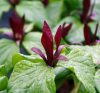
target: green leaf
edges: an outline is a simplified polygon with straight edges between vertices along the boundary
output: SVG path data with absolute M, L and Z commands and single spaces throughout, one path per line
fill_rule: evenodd
M 47 14 L 49 18 L 53 25 L 54 25 L 59 21 L 61 14 L 62 5 L 62 1 L 58 1 L 56 2 L 50 3 L 47 7 Z
M 5 65 L 0 65 L 0 75 L 6 75 L 7 73 Z
M 43 21 L 47 19 L 46 14 L 45 8 L 44 8 L 42 3 L 39 1 L 21 1 L 21 2 L 16 8 L 16 9 L 20 16 L 26 15 L 25 16 L 26 20 L 30 22 L 34 22 L 36 24 L 40 27 L 42 28 Z
M 2 90 L 5 90 L 7 88 L 7 85 L 8 85 L 8 78 L 6 76 L 0 76 L 0 91 Z M 1 92 L 0 92 L 1 93 Z
M 94 65 L 92 55 L 89 53 L 84 52 L 84 51 L 79 48 L 76 48 L 75 50 L 75 48 L 71 51 L 70 52 L 67 56 L 68 59 L 73 61 L 78 62 L 91 67 L 92 67 L 96 66 Z
M 69 34 L 66 36 L 66 40 L 67 40 L 72 43 L 79 43 L 83 41 L 84 41 L 84 37 L 83 28 L 83 24 L 79 23 L 81 22 L 76 21 L 72 23 L 74 24 L 73 25 L 70 31 L 69 30 Z
M 29 23 L 31 24 L 26 24 L 24 27 L 24 31 L 27 33 L 33 30 L 34 26 L 34 23 Z
M 7 93 L 7 90 L 2 90 L 4 91 L 0 91 L 0 93 Z
M 39 62 L 40 63 L 36 62 L 38 63 L 33 63 L 29 61 L 24 60 L 16 64 L 13 72 L 9 80 L 8 86 L 7 90 L 8 88 L 8 93 L 27 93 L 25 92 L 30 93 L 56 93 L 56 90 L 54 80 L 55 77 L 53 68 L 47 67 L 46 64 Z
M 57 2 L 59 0 L 48 0 L 51 2 L 49 3 Z
M 82 0 L 63 0 L 63 15 L 62 16 L 65 15 L 66 16 L 66 15 L 72 15 L 73 14 L 75 16 L 76 15 L 79 13 L 80 10 L 82 10 Z M 74 13 L 74 14 L 73 14 Z
M 14 57 L 12 57 L 13 65 L 14 65 L 19 62 L 23 60 L 27 60 L 35 63 L 36 61 L 36 63 L 39 62 L 43 62 L 43 59 L 41 57 L 36 54 L 37 55 L 30 55 L 32 56 L 26 55 L 24 55 L 19 53 L 12 56 Z
M 75 73 L 75 75 L 80 82 L 82 83 L 85 88 L 84 92 L 85 90 L 86 92 L 84 93 L 95 93 L 94 78 L 95 66 L 91 65 L 91 61 L 93 64 L 93 61 L 91 57 L 89 59 L 88 57 L 90 56 L 86 56 L 86 53 L 82 54 L 81 51 L 79 53 L 73 50 L 75 52 L 72 53 L 71 51 L 67 56 L 67 58 L 70 60 L 66 62 L 60 62 L 59 61 L 58 66 L 64 67 L 68 69 L 74 73 Z
M 95 74 L 95 85 L 98 92 L 99 93 L 100 93 L 100 68 Z
M 42 34 L 38 32 L 31 32 L 29 33 L 24 37 L 23 44 L 24 47 L 27 51 L 28 52 L 31 54 L 33 54 L 32 50 L 31 49 L 32 47 L 36 47 L 42 49 L 41 40 L 41 38 Z
M 100 45 L 90 46 L 80 46 L 76 45 L 74 46 L 70 46 L 71 49 L 79 49 L 87 53 L 87 54 L 91 54 L 93 61 L 95 64 L 99 64 L 100 62 Z
M 1 2 L 0 0 L 0 18 L 2 15 L 2 13 L 8 11 L 10 9 L 10 5 L 6 0 L 2 0 Z
M 0 42 L 0 65 L 4 65 L 3 64 L 5 65 L 7 71 L 8 71 L 13 67 L 12 64 L 12 57 L 14 54 L 19 52 L 19 51 L 18 47 L 14 41 L 6 39 L 1 39 Z
M 5 27 L 1 28 L 0 29 L 0 33 L 12 32 L 13 31 L 9 28 L 3 28 Z

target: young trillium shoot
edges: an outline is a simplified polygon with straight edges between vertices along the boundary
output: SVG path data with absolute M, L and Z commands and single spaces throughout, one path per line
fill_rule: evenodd
M 80 15 L 81 22 L 84 23 L 89 22 L 93 20 L 92 17 L 93 15 L 94 17 L 93 12 L 94 5 L 91 5 L 91 0 L 83 0 L 83 11 Z
M 84 27 L 84 33 L 85 43 L 86 45 L 90 45 L 96 42 L 96 36 L 98 28 L 98 26 L 99 24 L 96 25 L 95 33 L 92 35 L 90 27 L 89 28 L 88 24 L 85 24 Z
M 72 23 L 71 23 L 67 25 L 66 24 L 65 22 L 62 26 L 62 38 L 66 38 L 64 37 L 67 36 L 72 26 Z
M 12 29 L 13 33 L 13 39 L 16 41 L 20 41 L 21 42 L 24 36 L 24 31 L 23 31 L 25 20 L 24 16 L 21 18 L 18 16 L 16 12 L 13 12 L 13 14 L 10 18 L 10 25 Z
M 19 4 L 20 0 L 9 0 L 10 3 L 14 6 L 18 4 Z
M 47 6 L 49 4 L 49 0 L 42 0 L 42 3 L 45 5 L 43 6 Z
M 36 48 L 33 47 L 32 50 L 34 52 L 41 56 L 46 63 L 47 65 L 51 66 L 55 66 L 59 59 L 60 60 L 67 60 L 67 58 L 62 55 L 60 55 L 62 50 L 64 47 L 64 45 L 60 45 L 60 43 L 62 36 L 62 27 L 60 26 L 58 27 L 55 37 L 54 37 L 56 45 L 56 49 L 54 52 L 54 47 L 53 40 L 54 42 L 53 37 L 53 36 L 50 28 L 46 21 L 44 21 L 43 32 L 41 40 L 41 42 L 44 48 L 46 53 L 46 58 L 45 56 L 40 49 Z

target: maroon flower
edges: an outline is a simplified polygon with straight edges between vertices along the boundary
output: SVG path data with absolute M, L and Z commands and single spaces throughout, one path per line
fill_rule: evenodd
M 49 0 L 42 0 L 42 3 L 45 5 L 43 6 L 47 6 L 49 4 Z
M 93 34 L 91 34 L 91 30 L 89 26 L 87 25 L 89 24 L 84 24 L 84 33 L 85 43 L 86 45 L 90 45 L 96 42 L 96 36 L 98 28 L 98 23 L 96 26 L 95 33 Z
M 72 23 L 71 23 L 67 25 L 66 24 L 65 22 L 62 26 L 62 38 L 66 38 L 64 37 L 67 36 L 72 26 Z
M 19 4 L 20 0 L 9 0 L 10 3 L 15 6 L 15 5 Z
M 12 16 L 10 18 L 10 22 L 9 20 L 10 24 L 11 28 L 12 28 L 13 34 L 13 39 L 16 41 L 21 41 L 23 39 L 24 33 L 23 29 L 25 20 L 24 16 L 21 18 L 18 16 L 16 12 L 13 12 Z
M 62 55 L 60 55 L 62 50 L 64 47 L 64 45 L 60 45 L 60 43 L 62 35 L 62 27 L 60 26 L 58 27 L 55 37 L 54 37 L 56 45 L 56 51 L 53 50 L 53 45 L 54 47 L 53 42 L 53 36 L 51 31 L 50 28 L 46 22 L 47 21 L 44 21 L 43 32 L 42 39 L 41 37 L 41 42 L 44 48 L 46 53 L 46 58 L 45 56 L 40 49 L 36 48 L 33 47 L 32 50 L 33 51 L 41 56 L 46 63 L 47 65 L 51 66 L 55 66 L 59 59 L 60 60 L 67 60 L 65 59 L 67 58 Z
M 89 22 L 93 20 L 92 18 L 93 14 L 93 7 L 95 6 L 91 5 L 91 0 L 83 0 L 83 11 L 80 16 L 81 22 L 84 23 Z

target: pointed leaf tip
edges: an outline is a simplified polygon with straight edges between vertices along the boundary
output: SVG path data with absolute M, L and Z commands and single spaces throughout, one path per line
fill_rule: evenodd
M 53 38 L 51 30 L 49 26 L 46 21 L 44 21 L 43 32 L 41 40 L 43 46 L 47 55 L 47 59 L 52 62 L 53 58 Z
M 71 23 L 66 26 L 65 22 L 62 27 L 62 36 L 64 39 L 66 35 L 67 36 L 72 26 L 72 23 Z
M 60 55 L 57 59 L 59 60 L 68 61 L 67 57 L 66 57 L 62 55 Z
M 54 55 L 55 59 L 59 57 L 63 48 L 66 46 L 64 45 L 60 45 L 56 51 Z
M 87 15 L 89 11 L 91 5 L 91 1 L 89 0 L 83 0 L 83 9 L 84 15 Z
M 23 29 L 25 21 L 25 19 L 24 15 L 21 19 L 15 11 L 13 11 L 12 15 L 9 20 L 9 22 L 13 32 L 13 36 L 15 40 L 21 40 L 23 36 L 24 32 Z
M 81 15 L 80 15 L 82 23 L 83 22 L 87 20 L 85 19 L 89 16 L 88 15 L 91 5 L 91 1 L 89 0 L 83 0 L 83 11 Z
M 41 57 L 43 57 L 41 58 L 45 61 L 47 61 L 46 57 L 45 56 L 40 49 L 33 47 L 31 50 L 37 54 Z
M 59 47 L 62 36 L 62 29 L 61 25 L 60 25 L 57 30 L 55 37 L 56 47 L 58 48 Z
M 52 42 L 53 42 L 53 37 L 52 32 L 47 22 L 45 21 L 44 20 L 43 32 L 44 35 L 45 33 Z
M 85 43 L 88 45 L 92 44 L 91 43 L 91 38 L 90 29 L 88 25 L 89 24 L 84 24 L 84 33 Z

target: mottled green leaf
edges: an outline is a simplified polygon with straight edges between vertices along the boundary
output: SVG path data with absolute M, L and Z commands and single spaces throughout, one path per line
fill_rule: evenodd
M 12 57 L 14 54 L 19 52 L 19 51 L 18 47 L 14 41 L 6 39 L 1 39 L 0 42 L 0 65 L 4 65 L 3 64 L 5 65 L 7 71 L 8 71 L 13 67 L 12 64 Z
M 46 14 L 45 8 L 44 8 L 43 4 L 39 1 L 21 1 L 21 2 L 16 8 L 16 9 L 20 16 L 21 14 L 21 16 L 25 15 L 26 20 L 30 22 L 32 22 L 36 24 L 40 27 L 42 27 L 43 23 L 43 21 L 47 19 Z
M 55 76 L 54 73 L 53 68 L 48 67 L 44 64 L 40 62 L 34 63 L 33 63 L 29 61 L 24 60 L 16 64 L 13 72 L 9 80 L 8 87 L 8 93 L 56 93 L 56 90 L 54 80 Z
M 12 57 L 13 65 L 14 65 L 19 62 L 23 60 L 27 60 L 35 63 L 39 62 L 43 62 L 43 59 L 39 56 L 37 54 L 35 55 L 36 54 L 32 55 L 34 54 L 30 55 L 24 55 L 19 53 L 12 56 L 14 57 Z
M 95 74 L 95 85 L 98 92 L 99 93 L 100 93 L 100 68 Z
M 87 53 L 87 54 L 91 54 L 92 58 L 94 63 L 99 64 L 100 64 L 100 45 L 90 46 L 82 46 L 74 45 L 69 47 L 72 48 L 74 50 L 75 49 L 79 49 Z
M 42 47 L 41 42 L 41 38 L 42 34 L 38 32 L 30 32 L 32 33 L 28 33 L 24 38 L 23 43 L 24 48 L 30 53 L 33 54 L 33 53 L 31 49 L 33 48 L 31 47 L 36 47 L 41 49 Z
M 84 93 L 95 93 L 94 80 L 94 76 L 95 68 L 94 67 L 96 66 L 93 65 L 93 61 L 90 55 L 88 55 L 84 52 L 83 52 L 80 50 L 72 50 L 72 52 L 70 52 L 67 56 L 67 58 L 70 60 L 66 62 L 60 62 L 59 61 L 58 66 L 60 66 L 64 67 L 70 70 L 74 73 L 75 73 L 75 75 L 77 78 L 83 85 L 85 89 L 84 91 L 87 91 Z

